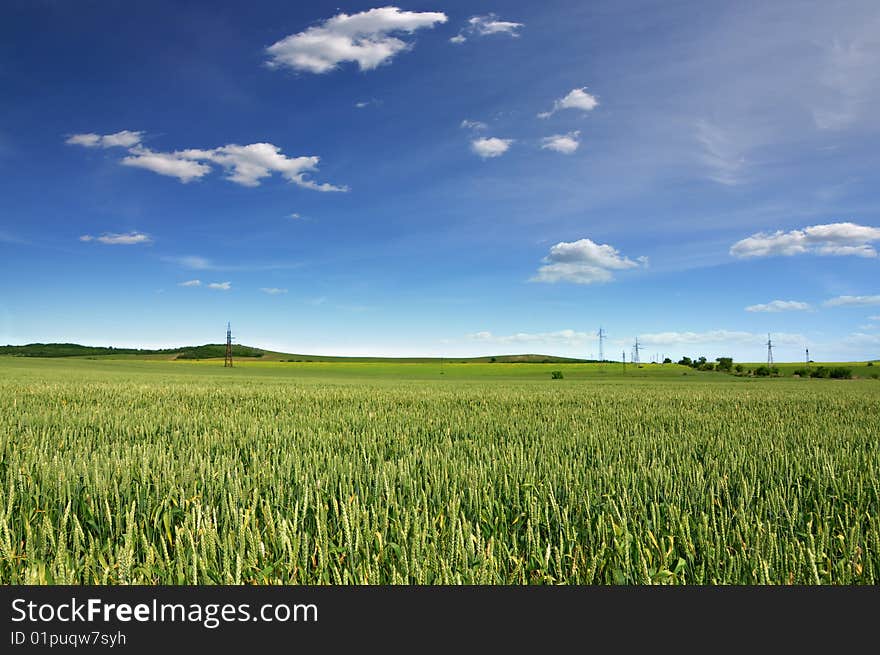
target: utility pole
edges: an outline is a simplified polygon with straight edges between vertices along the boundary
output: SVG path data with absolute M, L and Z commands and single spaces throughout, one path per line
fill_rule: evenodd
M 623 351 L 622 354 L 623 371 L 625 374 L 626 370 L 626 358 L 625 351 Z
M 231 325 L 228 321 L 227 326 L 227 335 L 225 356 L 224 367 L 233 367 L 232 348 L 232 344 Z

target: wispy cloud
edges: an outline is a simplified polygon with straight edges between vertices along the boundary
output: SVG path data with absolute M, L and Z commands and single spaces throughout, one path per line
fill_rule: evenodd
M 69 145 L 78 145 L 86 147 L 101 148 L 121 147 L 128 148 L 132 147 L 140 143 L 144 133 L 139 131 L 134 131 L 124 130 L 113 134 L 105 135 L 101 135 L 93 133 L 75 134 L 67 138 L 65 143 Z
M 260 290 L 265 293 L 269 295 L 276 295 L 285 294 L 289 291 L 285 288 L 276 288 L 261 288 Z
M 178 282 L 178 286 L 185 287 L 196 287 L 201 286 L 202 282 L 198 279 L 189 280 L 179 283 Z
M 824 301 L 823 305 L 827 307 L 862 306 L 867 306 L 880 305 L 880 295 L 864 295 L 860 296 L 848 295 L 844 295 Z
M 734 134 L 707 120 L 703 119 L 697 121 L 695 136 L 701 148 L 701 161 L 709 169 L 708 178 L 725 186 L 734 186 L 744 182 L 746 161 L 743 143 Z
M 231 289 L 231 283 L 228 281 L 224 282 L 215 282 L 207 284 L 207 288 L 217 290 L 227 291 Z
M 485 138 L 472 139 L 471 146 L 472 151 L 483 159 L 498 157 L 504 154 L 510 147 L 514 140 L 494 137 L 489 137 Z
M 556 112 L 566 109 L 573 109 L 585 112 L 589 112 L 595 109 L 599 104 L 598 98 L 586 91 L 586 87 L 573 89 L 565 96 L 555 101 L 551 110 L 539 113 L 538 117 L 543 119 L 548 118 Z
M 488 129 L 488 125 L 485 122 L 467 119 L 463 119 L 460 124 L 461 129 L 468 129 L 478 131 L 484 130 Z
M 79 240 L 83 242 L 90 242 L 95 241 L 107 245 L 126 245 L 147 244 L 152 243 L 152 239 L 149 235 L 137 232 L 124 233 L 126 234 L 109 233 L 105 233 L 99 236 L 85 235 L 80 236 Z
M 867 257 L 872 258 L 877 256 L 877 252 L 869 243 L 880 240 L 880 228 L 860 225 L 848 222 L 817 225 L 787 232 L 779 231 L 772 233 L 758 233 L 737 242 L 730 249 L 730 254 L 736 257 L 745 258 L 780 255 L 787 256 L 805 254 Z
M 377 99 L 371 98 L 372 99 L 359 101 L 355 102 L 354 107 L 359 109 L 363 109 L 372 106 L 377 106 L 383 103 Z
M 671 346 L 680 345 L 727 344 L 731 343 L 760 345 L 766 343 L 767 334 L 759 334 L 743 331 L 735 331 L 718 329 L 701 332 L 680 332 L 674 331 L 639 335 L 639 341 L 646 345 L 666 345 Z M 807 340 L 803 335 L 787 333 L 772 333 L 772 341 L 779 345 L 803 345 Z
M 579 139 L 580 131 L 573 131 L 566 134 L 556 134 L 542 139 L 541 149 L 549 149 L 564 154 L 573 154 L 578 148 L 580 144 Z
M 341 13 L 303 31 L 286 37 L 265 49 L 269 57 L 267 64 L 271 67 L 287 67 L 302 72 L 321 74 L 333 71 L 343 62 L 356 62 L 362 71 L 372 70 L 383 64 L 389 63 L 397 54 L 412 47 L 412 43 L 392 35 L 411 34 L 420 29 L 431 28 L 448 20 L 443 12 L 423 12 L 401 11 L 398 7 L 387 6 L 349 15 Z
M 303 264 L 299 262 L 250 263 L 236 264 L 219 263 L 201 256 L 189 255 L 187 256 L 164 256 L 160 258 L 164 261 L 187 269 L 194 270 L 238 272 L 252 272 L 278 270 L 286 270 L 300 268 Z
M 450 42 L 457 44 L 464 43 L 470 37 L 479 37 L 500 34 L 504 34 L 512 37 L 516 37 L 520 36 L 519 31 L 525 24 L 515 22 L 500 20 L 496 14 L 490 12 L 490 14 L 478 16 L 472 16 L 458 34 L 450 39 Z
M 545 265 L 541 266 L 531 281 L 548 283 L 567 282 L 578 284 L 589 284 L 613 281 L 613 271 L 630 269 L 647 266 L 647 257 L 639 257 L 634 261 L 624 256 L 613 246 L 606 244 L 598 244 L 589 239 L 584 238 L 574 242 L 561 242 L 551 247 L 549 254 L 544 259 Z
M 482 331 L 466 335 L 469 340 L 489 343 L 504 344 L 525 344 L 558 345 L 578 347 L 596 340 L 596 335 L 592 333 L 580 332 L 568 329 L 558 331 L 541 333 L 528 333 L 522 332 L 506 335 L 496 335 L 488 331 Z
M 812 308 L 808 303 L 795 301 L 774 300 L 765 304 L 757 304 L 745 307 L 745 311 L 750 312 L 766 312 L 771 313 L 789 311 L 805 311 Z

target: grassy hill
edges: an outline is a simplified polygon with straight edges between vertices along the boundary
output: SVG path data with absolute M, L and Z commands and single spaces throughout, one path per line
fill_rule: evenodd
M 209 344 L 166 349 L 135 349 L 85 346 L 71 343 L 35 343 L 21 346 L 0 346 L 0 355 L 47 358 L 68 357 L 102 357 L 195 360 L 225 358 L 225 344 Z M 585 363 L 593 360 L 560 357 L 538 354 L 522 354 L 461 358 L 417 357 L 403 358 L 381 357 L 347 357 L 283 353 L 241 345 L 233 345 L 233 358 L 259 358 L 265 361 L 300 362 L 351 362 L 422 363 L 453 362 L 470 363 Z

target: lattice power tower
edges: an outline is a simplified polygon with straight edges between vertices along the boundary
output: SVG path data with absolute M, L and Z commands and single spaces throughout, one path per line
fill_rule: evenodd
M 228 321 L 227 326 L 227 334 L 224 367 L 233 367 L 232 348 L 232 342 L 231 325 Z

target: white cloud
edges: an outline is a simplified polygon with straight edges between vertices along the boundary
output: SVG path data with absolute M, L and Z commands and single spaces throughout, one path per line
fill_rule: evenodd
M 183 183 L 187 183 L 195 179 L 199 179 L 212 171 L 211 167 L 185 158 L 176 153 L 167 153 L 157 152 L 141 147 L 136 147 L 129 150 L 131 154 L 122 160 L 121 165 L 142 168 L 164 176 L 175 177 Z
M 268 177 L 274 172 L 279 172 L 281 176 L 302 187 L 324 192 L 331 191 L 348 191 L 347 187 L 335 186 L 327 183 L 319 184 L 304 177 L 308 172 L 316 170 L 320 159 L 316 156 L 303 156 L 290 158 L 281 153 L 280 148 L 270 143 L 256 143 L 243 146 L 232 144 L 209 150 L 191 149 L 173 153 L 183 159 L 209 161 L 218 164 L 227 170 L 227 179 L 238 184 L 251 187 L 259 186 L 261 179 Z
M 346 192 L 349 188 L 326 183 L 318 183 L 308 177 L 309 173 L 316 171 L 320 160 L 318 156 L 289 157 L 282 153 L 280 148 L 270 143 L 255 143 L 246 145 L 230 144 L 211 149 L 188 149 L 169 152 L 157 152 L 139 145 L 140 132 L 123 131 L 114 135 L 76 135 L 67 141 L 76 138 L 78 143 L 95 147 L 102 143 L 117 146 L 128 147 L 128 155 L 121 160 L 122 165 L 146 169 L 158 174 L 176 178 L 184 184 L 201 178 L 213 171 L 211 164 L 215 164 L 226 170 L 228 180 L 243 186 L 259 186 L 261 180 L 277 173 L 289 181 L 301 187 L 321 192 Z
M 880 240 L 880 228 L 860 225 L 849 222 L 811 226 L 787 232 L 779 231 L 772 233 L 758 233 L 737 242 L 730 249 L 730 254 L 736 257 L 745 258 L 779 255 L 788 256 L 802 254 L 833 255 L 847 255 L 863 257 L 877 257 L 877 252 L 869 243 Z
M 572 242 L 561 242 L 551 247 L 549 255 L 544 258 L 545 265 L 541 266 L 531 281 L 553 283 L 562 281 L 580 284 L 587 284 L 607 282 L 613 280 L 613 270 L 623 270 L 647 266 L 647 257 L 640 257 L 634 261 L 620 254 L 618 250 L 607 244 L 598 244 L 587 238 Z
M 178 286 L 187 287 L 194 287 L 201 286 L 202 282 L 198 279 L 195 279 L 186 281 L 177 284 Z
M 771 312 L 771 313 L 787 311 L 805 311 L 811 308 L 808 303 L 796 301 L 774 300 L 765 304 L 757 304 L 745 307 L 745 311 L 750 312 Z
M 295 220 L 300 219 L 303 217 L 298 213 L 294 212 L 294 213 L 289 214 L 289 218 L 293 219 Z
M 857 296 L 849 295 L 845 295 L 827 300 L 823 304 L 828 307 L 849 306 L 867 306 L 880 305 L 880 295 Z
M 581 346 L 588 342 L 595 342 L 595 334 L 566 329 L 554 332 L 538 333 L 517 333 L 509 335 L 495 335 L 488 331 L 484 331 L 468 334 L 467 339 L 475 341 L 502 344 L 535 344 L 554 345 Z
M 564 154 L 573 154 L 578 148 L 580 144 L 579 139 L 580 131 L 574 131 L 563 135 L 559 134 L 553 135 L 542 139 L 542 149 L 549 149 Z
M 463 129 L 479 130 L 483 130 L 488 129 L 488 125 L 484 122 L 465 119 L 461 121 L 460 126 Z
M 152 243 L 151 236 L 137 232 L 131 232 L 126 234 L 106 233 L 97 237 L 90 235 L 84 235 L 79 238 L 80 241 L 87 242 L 96 241 L 108 245 L 131 245 Z
M 261 288 L 261 291 L 269 295 L 274 295 L 285 294 L 289 291 L 285 288 Z
M 871 316 L 868 316 L 867 319 L 871 321 L 880 321 L 880 315 L 875 315 Z
M 227 281 L 225 282 L 219 282 L 209 283 L 207 286 L 208 288 L 213 289 L 227 291 L 231 289 L 231 283 Z
M 492 13 L 482 16 L 473 16 L 469 18 L 465 27 L 461 30 L 459 34 L 451 38 L 450 42 L 460 44 L 466 41 L 468 36 L 485 36 L 497 34 L 506 34 L 512 37 L 516 37 L 520 36 L 518 30 L 525 25 L 521 23 L 499 20 L 497 14 Z
M 639 335 L 639 341 L 646 345 L 690 345 L 713 344 L 725 344 L 729 343 L 762 345 L 766 343 L 767 334 L 758 334 L 742 331 L 734 331 L 719 329 L 702 332 L 678 332 L 674 331 Z M 775 345 L 802 345 L 806 340 L 803 335 L 786 333 L 774 333 L 771 338 Z
M 514 141 L 513 139 L 505 139 L 494 137 L 488 137 L 486 138 L 479 138 L 472 141 L 471 146 L 472 150 L 478 155 L 483 158 L 491 158 L 503 155 Z
M 401 11 L 398 7 L 386 6 L 350 15 L 341 13 L 301 32 L 286 37 L 265 49 L 270 58 L 267 64 L 271 67 L 289 67 L 295 70 L 319 74 L 330 72 L 343 62 L 356 62 L 362 71 L 371 70 L 390 61 L 400 52 L 412 47 L 411 43 L 391 35 L 400 32 L 410 34 L 420 29 L 431 28 L 448 20 L 443 12 L 421 12 Z
M 123 131 L 108 135 L 100 135 L 92 133 L 80 134 L 75 134 L 69 137 L 65 142 L 70 145 L 78 145 L 88 147 L 99 147 L 103 148 L 118 147 L 130 148 L 140 143 L 144 132 L 136 131 L 123 130 Z
M 591 111 L 597 107 L 599 103 L 597 98 L 586 91 L 586 87 L 573 89 L 565 96 L 555 101 L 552 110 L 545 112 L 538 113 L 538 118 L 547 118 L 558 111 L 565 109 L 575 109 L 586 112 Z

